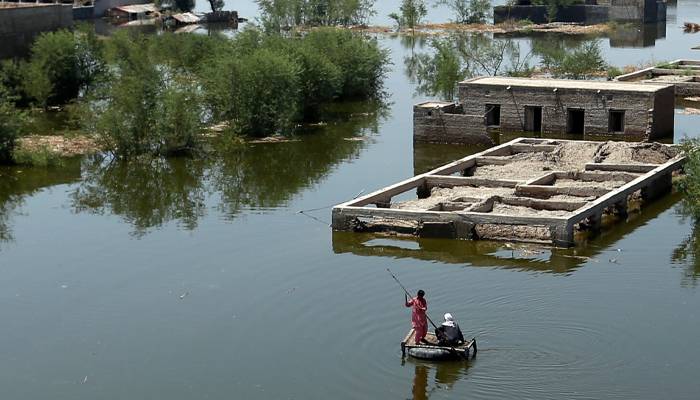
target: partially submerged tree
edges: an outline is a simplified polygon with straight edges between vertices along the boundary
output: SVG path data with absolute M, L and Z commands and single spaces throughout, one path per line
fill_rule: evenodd
M 485 23 L 487 19 L 491 4 L 490 0 L 437 0 L 436 5 L 444 5 L 449 7 L 453 12 L 455 17 L 453 21 L 459 24 L 478 23 Z
M 388 16 L 394 20 L 399 28 L 406 28 L 413 29 L 420 24 L 427 14 L 427 8 L 424 0 L 402 0 L 400 8 L 400 13 L 392 13 Z

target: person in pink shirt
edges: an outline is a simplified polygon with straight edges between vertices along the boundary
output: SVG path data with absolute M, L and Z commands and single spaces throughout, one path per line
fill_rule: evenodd
M 415 331 L 415 343 L 418 344 L 422 342 L 425 343 L 424 339 L 427 333 L 428 328 L 427 323 L 427 317 L 426 313 L 427 309 L 427 302 L 424 297 L 425 293 L 423 290 L 419 290 L 416 297 L 409 300 L 407 295 L 405 295 L 405 307 L 412 307 L 412 325 Z

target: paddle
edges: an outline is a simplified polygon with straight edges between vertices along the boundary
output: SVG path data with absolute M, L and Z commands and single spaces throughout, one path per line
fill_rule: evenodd
M 398 279 L 391 271 L 388 267 L 387 271 L 402 289 L 409 298 L 413 298 L 412 296 L 402 283 Z M 435 346 L 437 347 L 441 347 L 449 349 L 452 353 L 457 355 L 463 358 L 465 357 L 464 352 L 458 351 L 454 347 L 448 346 Z M 436 325 L 428 315 L 426 310 L 426 317 L 435 329 L 437 329 Z

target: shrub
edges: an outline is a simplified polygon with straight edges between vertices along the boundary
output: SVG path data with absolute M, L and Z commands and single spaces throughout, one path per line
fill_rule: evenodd
M 607 70 L 607 74 L 608 80 L 611 80 L 618 76 L 623 74 L 623 72 L 620 68 L 613 66 L 609 66 Z
M 89 104 L 89 110 L 84 114 L 88 116 L 85 122 L 86 129 L 96 133 L 104 148 L 116 156 L 126 158 L 141 154 L 151 154 L 164 155 L 196 150 L 195 138 L 202 125 L 203 116 L 200 100 L 199 88 L 194 77 L 164 65 L 157 64 L 149 55 L 148 38 L 141 36 L 132 37 L 126 33 L 115 35 L 110 42 L 109 48 L 111 56 L 117 60 L 113 76 Z
M 104 71 L 105 65 L 102 56 L 101 46 L 93 33 L 86 29 L 73 32 L 67 30 L 63 30 L 41 34 L 32 47 L 30 60 L 26 67 L 24 77 L 25 83 L 24 91 L 42 106 L 65 104 L 90 88 Z
M 151 59 L 159 64 L 166 64 L 173 68 L 184 70 L 190 72 L 195 72 L 210 59 L 216 56 L 217 53 L 232 51 L 231 46 L 231 41 L 221 34 L 201 35 L 196 34 L 188 35 L 175 34 L 171 32 L 164 32 L 163 34 L 150 36 L 148 39 L 148 43 Z
M 234 54 L 228 54 L 210 65 L 208 72 L 203 73 L 208 99 L 215 115 L 229 121 L 234 131 L 255 136 L 264 136 L 280 133 L 290 133 L 293 127 L 293 122 L 300 108 L 300 67 L 293 59 L 286 55 L 276 53 L 269 49 L 263 48 L 245 57 L 240 57 Z
M 31 102 L 31 97 L 25 92 L 24 73 L 26 69 L 26 62 L 17 60 L 3 60 L 0 64 L 0 86 L 4 88 L 6 96 L 13 100 L 16 106 L 21 107 L 28 107 Z
M 24 114 L 18 111 L 9 96 L 6 89 L 0 84 L 0 163 L 6 164 L 13 162 L 12 157 L 16 144 L 17 140 L 21 134 L 24 120 Z
M 683 206 L 685 213 L 692 216 L 696 221 L 700 221 L 700 139 L 694 138 L 692 139 L 684 139 L 681 144 L 682 149 L 686 157 L 686 161 L 684 165 L 685 176 L 677 182 L 677 188 L 686 195 Z
M 340 98 L 346 99 L 379 97 L 382 93 L 383 82 L 389 60 L 389 55 L 387 51 L 380 48 L 376 40 L 365 38 L 348 31 L 335 29 L 321 29 L 311 33 L 304 39 L 310 47 L 327 56 L 330 61 L 339 67 L 342 72 L 343 83 Z

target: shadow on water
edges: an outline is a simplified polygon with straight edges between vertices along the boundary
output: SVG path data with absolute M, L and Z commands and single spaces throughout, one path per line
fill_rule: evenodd
M 55 168 L 0 167 L 0 242 L 7 242 L 13 239 L 11 226 L 13 217 L 19 214 L 19 210 L 24 203 L 26 198 L 45 188 L 58 185 L 74 183 L 80 180 L 80 159 L 71 159 L 65 161 L 63 166 Z
M 403 366 L 409 367 L 413 366 L 414 370 L 414 375 L 411 390 L 412 395 L 411 400 L 427 400 L 435 393 L 442 390 L 448 391 L 452 389 L 455 384 L 466 376 L 471 365 L 469 362 L 444 362 L 428 363 L 410 358 L 401 361 Z
M 428 261 L 435 261 L 447 264 L 463 264 L 471 266 L 504 268 L 564 274 L 571 273 L 587 263 L 615 262 L 605 254 L 615 243 L 657 217 L 677 204 L 682 198 L 681 194 L 674 193 L 647 205 L 640 213 L 630 214 L 626 222 L 612 225 L 590 240 L 582 240 L 576 248 L 561 248 L 531 244 L 507 244 L 502 242 L 484 241 L 466 241 L 442 239 L 430 239 L 344 232 L 334 232 L 332 240 L 333 251 L 338 254 L 349 253 L 360 256 L 387 257 L 398 259 L 407 258 Z
M 177 222 L 182 229 L 189 230 L 195 229 L 200 218 L 207 214 L 210 197 L 218 200 L 217 209 L 229 220 L 247 209 L 263 210 L 284 206 L 295 194 L 321 180 L 339 163 L 356 157 L 378 128 L 378 120 L 382 114 L 381 105 L 337 104 L 326 112 L 333 122 L 311 135 L 301 135 L 288 142 L 244 145 L 220 157 L 202 158 L 138 159 L 127 162 L 109 162 L 101 158 L 85 161 L 82 181 L 71 194 L 74 211 L 98 214 L 110 213 L 120 216 L 134 228 L 134 235 L 138 237 L 171 221 Z

